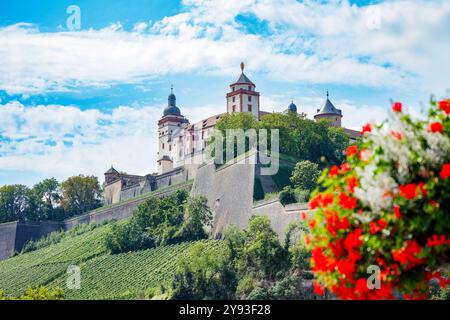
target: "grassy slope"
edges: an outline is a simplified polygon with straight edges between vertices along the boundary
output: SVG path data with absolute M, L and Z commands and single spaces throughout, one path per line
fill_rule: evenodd
M 189 248 L 196 243 L 187 243 L 115 255 L 110 255 L 102 243 L 111 225 L 106 225 L 81 235 L 65 239 L 60 243 L 35 251 L 17 256 L 0 262 L 0 288 L 4 290 L 9 294 L 19 294 L 24 292 L 27 287 L 42 285 L 50 287 L 61 287 L 65 292 L 67 299 L 110 299 L 139 297 L 146 289 L 163 285 L 169 285 L 173 275 L 176 260 L 187 253 Z M 78 265 L 81 269 L 81 290 L 70 290 L 66 288 L 67 270 L 68 265 Z M 208 240 L 208 250 L 221 250 L 222 245 L 221 241 Z

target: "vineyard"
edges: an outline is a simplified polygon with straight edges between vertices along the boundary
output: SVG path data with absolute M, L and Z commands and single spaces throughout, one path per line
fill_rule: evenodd
M 114 255 L 109 254 L 103 244 L 104 238 L 110 229 L 110 225 L 105 225 L 84 234 L 64 240 L 60 243 L 28 253 L 19 255 L 4 261 L 0 261 L 0 288 L 4 290 L 9 294 L 21 294 L 29 287 L 43 285 L 52 288 L 59 287 L 63 289 L 67 299 L 119 299 L 140 297 L 145 290 L 151 288 L 170 285 L 175 269 L 177 259 L 187 254 L 189 250 L 195 243 L 186 243 Z M 81 289 L 66 289 L 67 268 L 71 265 L 78 265 L 81 270 Z M 222 242 L 213 240 L 205 240 L 208 250 L 219 252 L 222 247 Z

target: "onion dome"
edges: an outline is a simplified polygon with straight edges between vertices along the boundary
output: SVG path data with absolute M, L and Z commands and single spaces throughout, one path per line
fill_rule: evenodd
M 171 93 L 168 97 L 168 105 L 164 110 L 163 112 L 163 116 L 173 115 L 178 116 L 182 115 L 181 114 L 180 110 L 176 105 L 176 97 L 174 93 L 173 92 L 173 85 L 171 88 Z

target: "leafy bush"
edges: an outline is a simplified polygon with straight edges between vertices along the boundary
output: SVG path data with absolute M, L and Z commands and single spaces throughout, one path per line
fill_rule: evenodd
M 295 196 L 296 202 L 301 203 L 308 202 L 311 192 L 310 190 L 306 190 L 298 189 L 299 188 L 295 189 Z
M 207 235 L 203 228 L 211 223 L 212 215 L 205 197 L 198 197 L 188 198 L 188 194 L 185 190 L 181 190 L 172 195 L 161 199 L 154 197 L 150 197 L 141 204 L 134 213 L 130 221 L 114 225 L 111 231 L 106 238 L 105 243 L 106 247 L 113 253 L 117 253 L 140 250 L 158 246 L 178 243 L 184 241 L 193 241 L 206 238 Z
M 35 288 L 28 288 L 25 293 L 21 295 L 16 297 L 7 295 L 3 290 L 0 290 L 0 300 L 64 300 L 64 292 L 59 287 L 53 290 L 49 290 L 48 288 L 40 286 Z
M 366 136 L 361 146 L 351 146 L 347 148 L 347 163 L 324 172 L 320 180 L 325 191 L 315 193 L 310 203 L 310 207 L 317 210 L 310 223 L 312 237 L 307 239 L 312 245 L 312 265 L 317 280 L 314 284 L 317 292 L 321 293 L 325 287 L 339 297 L 345 299 L 392 299 L 399 295 L 406 299 L 420 299 L 429 297 L 431 279 L 436 279 L 444 288 L 449 282 L 441 268 L 449 262 L 450 252 L 450 204 L 448 197 L 450 190 L 450 100 L 444 100 L 438 103 L 431 101 L 431 106 L 426 120 L 415 120 L 403 112 L 401 103 L 394 103 L 389 121 L 377 126 L 369 124 L 362 128 Z M 366 286 L 369 266 L 378 266 L 380 270 L 381 290 L 371 290 Z
M 294 203 L 298 200 L 296 200 L 295 191 L 292 187 L 288 186 L 287 185 L 279 194 L 279 200 L 280 202 L 283 206 L 289 204 Z
M 293 184 L 295 188 L 298 188 L 304 190 L 313 190 L 317 185 L 317 181 L 319 177 L 321 172 L 319 168 L 318 164 L 306 160 L 297 163 L 292 173 L 290 180 Z
M 172 288 L 173 293 L 172 296 L 173 299 L 233 299 L 237 283 L 236 274 L 230 264 L 229 257 L 226 253 L 217 257 L 216 253 L 205 252 L 205 244 L 199 243 L 190 250 L 188 257 L 179 261 L 178 268 L 173 281 Z

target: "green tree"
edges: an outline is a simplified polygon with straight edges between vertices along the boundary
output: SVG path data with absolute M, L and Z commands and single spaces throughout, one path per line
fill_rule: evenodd
M 61 199 L 60 183 L 54 178 L 46 179 L 40 182 L 33 186 L 32 192 L 36 203 L 37 208 L 39 212 L 38 216 L 40 219 L 44 219 L 59 220 L 63 218 L 63 211 L 61 207 L 59 207 Z
M 293 171 L 290 179 L 294 186 L 294 187 L 299 188 L 303 190 L 313 190 L 317 185 L 317 181 L 319 177 L 321 172 L 318 165 L 308 160 L 304 160 L 297 163 Z
M 206 246 L 202 243 L 197 243 L 190 251 L 187 257 L 179 261 L 172 285 L 172 299 L 234 299 L 234 295 L 237 285 L 237 275 L 231 265 L 228 253 L 226 252 L 219 256 L 206 250 Z
M 348 143 L 349 139 L 343 129 L 333 127 L 326 121 L 320 121 L 316 122 L 305 118 L 295 113 L 284 114 L 276 113 L 272 113 L 261 117 L 258 128 L 275 129 L 279 129 L 280 152 L 292 156 L 297 159 L 302 160 L 308 160 L 315 163 L 324 165 L 335 164 L 339 164 L 343 161 L 345 153 L 345 149 Z
M 276 278 L 277 273 L 284 271 L 288 268 L 288 253 L 281 245 L 276 234 L 271 227 L 269 218 L 265 216 L 252 216 L 245 232 L 246 235 L 244 244 L 237 264 L 240 274 L 252 274 L 258 278 L 273 280 Z
M 30 213 L 34 209 L 30 197 L 30 189 L 23 185 L 7 185 L 0 188 L 0 223 L 13 221 L 18 220 L 25 220 Z
M 187 200 L 184 205 L 184 219 L 183 224 L 176 236 L 181 240 L 188 241 L 192 241 L 204 238 L 207 238 L 207 234 L 204 228 L 206 226 L 211 226 L 212 220 L 212 213 L 207 203 L 207 198 L 203 196 L 198 196 L 196 197 L 192 197 Z
M 61 184 L 62 197 L 61 204 L 65 212 L 68 217 L 83 213 L 95 209 L 101 205 L 101 188 L 97 177 L 91 176 L 78 175 L 69 178 Z

